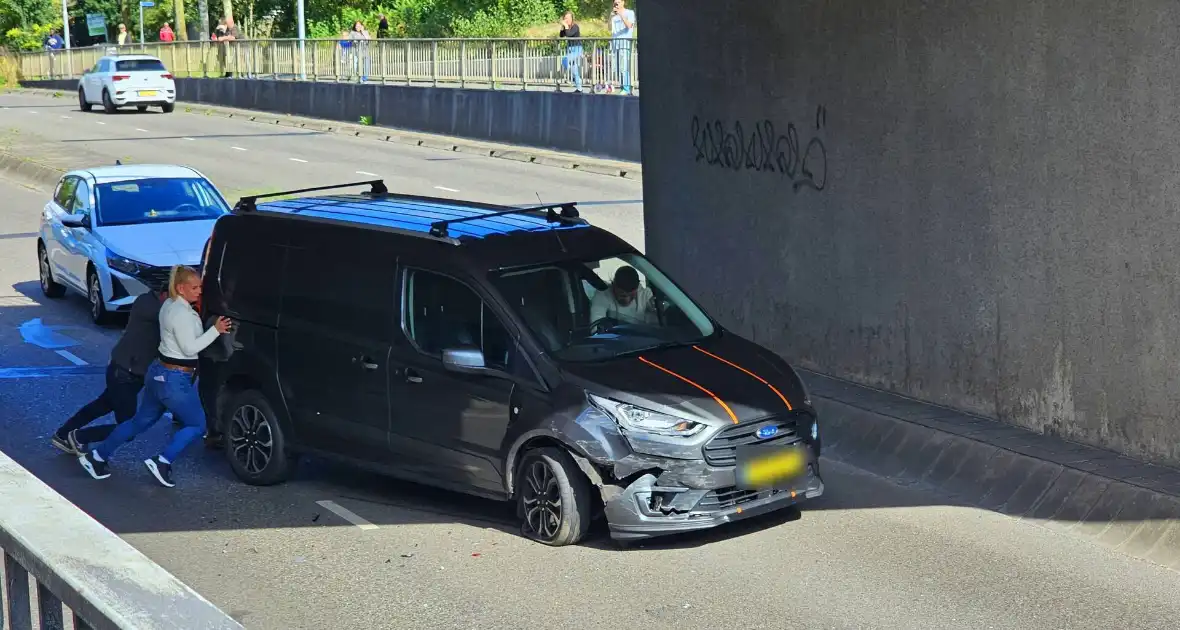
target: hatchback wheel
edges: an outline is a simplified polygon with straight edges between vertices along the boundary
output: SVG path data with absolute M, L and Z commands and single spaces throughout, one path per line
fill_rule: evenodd
M 588 480 L 566 452 L 558 448 L 548 447 L 529 451 L 522 457 L 516 473 L 515 482 L 519 516 L 522 521 L 522 535 L 547 545 L 562 546 L 576 544 L 584 538 L 589 529 L 593 494 Z
M 44 295 L 50 298 L 60 298 L 65 292 L 65 286 L 55 282 L 53 278 L 52 271 L 48 258 L 46 249 L 43 244 L 38 243 L 38 256 L 40 283 L 41 288 Z
M 277 484 L 286 480 L 292 471 L 293 461 L 287 450 L 285 435 L 269 403 L 261 393 L 253 390 L 247 390 L 237 395 L 229 407 L 229 416 L 224 444 L 231 467 L 238 478 L 247 484 L 260 486 Z
M 171 113 L 174 111 L 175 103 L 163 103 L 161 107 L 163 113 Z
M 88 299 L 90 303 L 90 313 L 92 320 L 95 324 L 102 325 L 108 323 L 110 319 L 110 315 L 106 308 L 100 280 L 96 272 L 92 269 L 88 275 Z
M 88 112 L 92 110 L 92 106 L 86 99 L 84 90 L 81 87 L 78 91 L 79 103 L 80 110 L 84 112 Z
M 109 114 L 113 114 L 117 112 L 117 107 L 111 99 L 108 91 L 105 88 L 102 93 L 102 102 L 105 113 Z

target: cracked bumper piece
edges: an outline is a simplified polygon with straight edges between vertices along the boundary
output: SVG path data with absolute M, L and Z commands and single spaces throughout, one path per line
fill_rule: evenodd
M 765 490 L 743 490 L 733 487 L 706 489 L 660 486 L 655 475 L 647 474 L 637 479 L 606 503 L 605 511 L 612 538 L 618 540 L 633 540 L 709 529 L 722 525 L 758 516 L 792 506 L 803 500 L 821 496 L 824 491 L 824 484 L 817 467 L 809 467 L 809 474 L 793 489 Z

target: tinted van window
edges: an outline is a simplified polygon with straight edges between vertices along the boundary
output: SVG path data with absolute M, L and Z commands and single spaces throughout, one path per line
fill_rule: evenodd
M 213 244 L 210 249 L 210 260 L 205 262 L 216 281 L 216 290 L 212 295 L 206 293 L 207 306 L 215 312 L 250 322 L 270 326 L 277 325 L 280 304 L 284 264 L 287 252 L 281 241 L 258 219 L 240 217 L 227 217 L 216 224 Z
M 514 343 L 500 320 L 470 288 L 455 279 L 426 271 L 409 270 L 406 277 L 406 333 L 422 353 L 440 357 L 443 349 L 478 348 L 482 350 L 487 366 L 507 371 L 512 362 Z
M 387 253 L 388 246 L 370 232 L 312 224 L 301 226 L 300 232 L 311 230 L 305 241 L 295 239 L 289 252 L 284 284 L 283 317 L 299 320 L 299 324 L 334 328 L 340 334 L 375 339 L 390 340 L 397 321 L 394 295 L 396 275 L 395 258 Z

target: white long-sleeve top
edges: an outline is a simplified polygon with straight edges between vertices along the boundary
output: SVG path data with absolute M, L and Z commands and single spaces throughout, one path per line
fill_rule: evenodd
M 214 327 L 204 329 L 200 318 L 188 301 L 182 298 L 170 298 L 162 305 L 159 318 L 161 335 L 159 353 L 165 357 L 186 361 L 196 361 L 199 353 L 213 343 L 221 333 Z

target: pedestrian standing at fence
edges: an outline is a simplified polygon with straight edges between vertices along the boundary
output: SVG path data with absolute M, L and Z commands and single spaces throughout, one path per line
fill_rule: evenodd
M 213 343 L 232 327 L 229 319 L 220 316 L 209 329 L 204 329 L 200 317 L 192 306 L 201 298 L 202 282 L 200 275 L 190 267 L 176 266 L 172 269 L 168 287 L 169 298 L 163 304 L 160 314 L 160 342 L 156 358 L 146 372 L 143 400 L 135 416 L 129 421 L 118 425 L 108 438 L 93 449 L 79 457 L 80 464 L 95 480 L 110 477 L 109 460 L 117 450 L 157 423 L 167 409 L 182 425 L 174 434 L 165 449 L 157 456 L 144 460 L 145 465 L 158 482 L 167 487 L 173 487 L 172 465 L 190 443 L 202 436 L 206 430 L 206 416 L 193 380 L 200 352 Z
M 563 69 L 571 72 L 575 87 L 574 93 L 582 93 L 582 83 L 581 68 L 583 53 L 583 47 L 581 37 L 580 27 L 574 20 L 572 11 L 566 11 L 563 15 L 560 22 L 562 27 L 558 37 L 573 39 L 568 43 L 566 53 L 562 60 Z
M 610 24 L 612 36 L 611 48 L 615 66 L 621 80 L 621 93 L 627 95 L 631 94 L 631 69 L 633 45 L 635 34 L 636 19 L 634 10 L 626 9 L 624 0 L 615 0 L 610 18 Z
M 159 41 L 168 43 L 175 41 L 175 34 L 168 22 L 165 22 L 159 32 Z
M 58 429 L 51 438 L 52 445 L 70 454 L 80 455 L 88 450 L 88 445 L 106 440 L 117 425 L 130 420 L 136 413 L 138 396 L 144 385 L 144 375 L 157 353 L 160 342 L 159 312 L 167 294 L 163 287 L 158 287 L 139 296 L 133 303 L 124 333 L 112 350 L 105 377 L 105 388 L 96 399 L 81 408 Z M 93 422 L 113 411 L 116 424 L 106 424 L 90 427 Z

